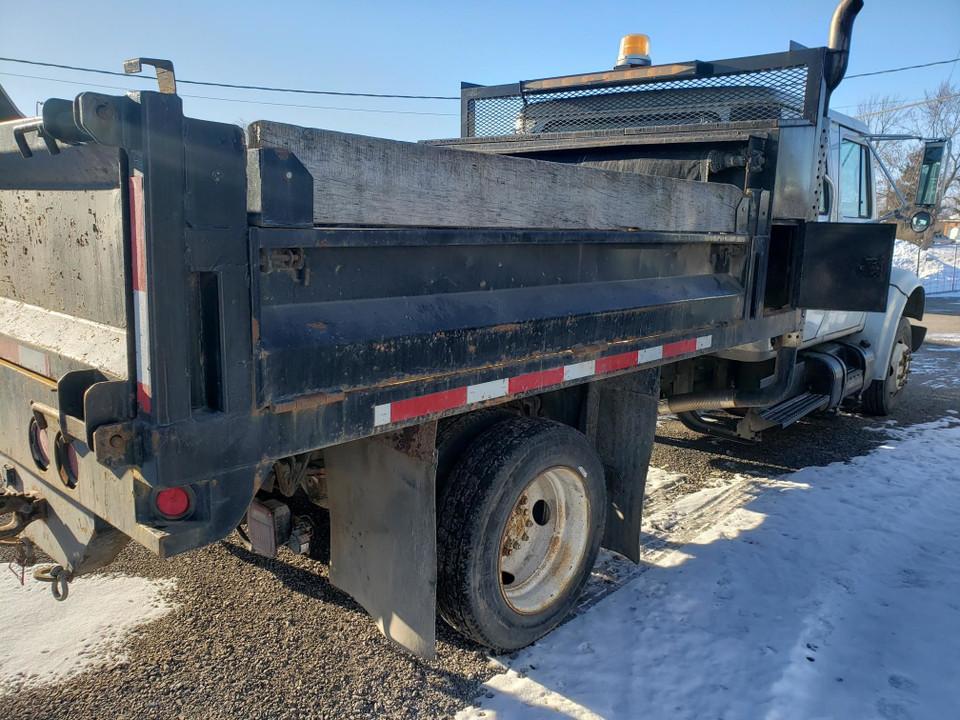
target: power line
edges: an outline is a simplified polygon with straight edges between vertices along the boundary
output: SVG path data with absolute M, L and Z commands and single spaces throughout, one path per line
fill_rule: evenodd
M 444 96 L 393 94 L 304 89 L 224 83 L 219 82 L 182 79 L 178 77 L 176 82 L 184 84 L 259 91 L 319 95 L 379 98 L 430 100 L 460 100 L 460 96 Z M 1 61 L 76 71 L 101 74 L 128 78 L 151 79 L 148 77 L 138 76 L 114 71 L 7 57 L 0 57 Z
M 397 94 L 322 90 L 238 84 L 177 78 L 177 82 L 184 84 L 256 91 L 316 95 L 400 99 L 431 100 L 460 100 L 460 96 L 444 96 Z M 0 57 L 2 61 L 81 72 L 100 74 L 131 79 L 150 80 L 148 77 L 101 69 L 8 57 Z M 848 75 L 844 79 L 851 79 L 899 72 L 909 70 L 960 62 L 960 57 L 940 61 Z M 400 114 L 449 115 L 445 113 L 419 113 L 412 111 L 378 111 L 370 109 L 315 106 L 264 102 L 254 104 L 363 112 L 394 112 Z M 254 102 L 236 99 L 185 95 L 183 96 L 230 102 Z M 72 82 L 63 80 L 26 75 L 19 76 L 56 82 Z M 2 73 L 13 76 L 18 76 L 13 73 Z
M 454 117 L 457 113 L 446 113 L 419 111 L 412 111 L 347 107 L 288 103 L 208 96 L 202 95 L 180 94 L 181 97 L 248 104 L 298 108 L 383 114 L 398 114 Z M 0 75 L 39 80 L 57 83 L 122 90 L 128 90 L 129 88 L 122 86 L 93 83 L 6 72 L 0 72 Z
M 960 93 L 941 96 L 884 109 L 883 110 L 856 116 L 860 119 L 878 116 L 909 108 L 932 104 L 960 97 Z
M 422 95 L 320 90 L 239 84 L 176 78 L 179 83 L 224 88 L 273 92 L 340 96 L 401 99 L 436 100 L 459 100 L 460 96 Z M 8 57 L 0 57 L 2 61 L 74 71 L 101 74 L 128 78 L 133 77 L 147 80 L 147 77 L 132 75 L 116 71 Z M 960 62 L 960 57 L 927 63 L 904 66 L 869 72 L 846 75 L 846 79 L 879 75 Z
M 960 58 L 955 58 L 916 65 L 905 66 L 870 72 L 846 75 L 844 79 L 849 79 L 893 73 L 909 70 L 947 64 L 959 62 Z

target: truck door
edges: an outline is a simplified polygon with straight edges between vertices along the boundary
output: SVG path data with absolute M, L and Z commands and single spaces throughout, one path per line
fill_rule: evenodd
M 852 222 L 867 223 L 875 221 L 876 216 L 872 161 L 870 150 L 860 134 L 831 120 L 830 127 L 831 142 L 827 159 L 827 178 L 822 189 L 818 221 L 823 222 Z M 812 309 L 805 313 L 803 346 L 811 346 L 832 338 L 858 331 L 864 326 L 866 315 L 862 311 L 829 311 Z

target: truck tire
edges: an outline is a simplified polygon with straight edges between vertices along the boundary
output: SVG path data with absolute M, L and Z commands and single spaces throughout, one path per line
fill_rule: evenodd
M 873 415 L 887 415 L 891 413 L 898 402 L 910 371 L 911 357 L 911 328 L 908 318 L 901 317 L 896 335 L 887 364 L 887 374 L 884 380 L 874 380 L 862 394 L 861 401 L 864 412 Z
M 468 447 L 476 438 L 495 424 L 518 415 L 502 407 L 491 407 L 441 420 L 438 428 L 436 442 L 438 463 L 437 464 L 437 497 L 441 496 L 448 476 Z
M 606 496 L 602 464 L 584 436 L 570 427 L 543 419 L 515 418 L 496 423 L 472 443 L 450 475 L 437 509 L 438 553 L 438 608 L 445 621 L 465 636 L 496 651 L 511 651 L 528 645 L 554 628 L 569 613 L 587 580 L 598 553 L 605 518 Z

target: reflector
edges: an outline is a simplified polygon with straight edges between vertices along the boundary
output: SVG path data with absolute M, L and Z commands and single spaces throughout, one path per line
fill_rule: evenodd
M 154 501 L 157 511 L 166 518 L 171 519 L 177 519 L 183 517 L 190 509 L 190 495 L 186 490 L 180 487 L 174 487 L 161 490 L 156 493 Z

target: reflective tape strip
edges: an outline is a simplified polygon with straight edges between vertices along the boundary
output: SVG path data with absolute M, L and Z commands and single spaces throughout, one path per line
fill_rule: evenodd
M 0 358 L 38 374 L 47 377 L 51 375 L 50 361 L 49 356 L 45 353 L 8 339 L 0 339 Z
M 467 388 L 467 404 L 479 402 L 504 396 L 508 394 L 509 379 L 502 379 L 469 386 Z
M 643 349 L 601 357 L 597 359 L 452 389 L 374 406 L 374 426 L 378 427 L 434 414 L 486 401 L 555 386 L 575 380 L 608 374 L 707 349 L 712 347 L 712 334 Z
M 150 331 L 148 305 L 143 186 L 143 177 L 137 175 L 129 178 L 129 199 L 132 279 L 134 307 L 134 330 L 136 342 L 137 393 L 138 405 L 142 411 L 149 413 L 152 408 L 152 394 L 150 352 Z
M 696 339 L 689 339 L 666 344 L 663 347 L 663 358 L 674 357 L 696 351 Z

